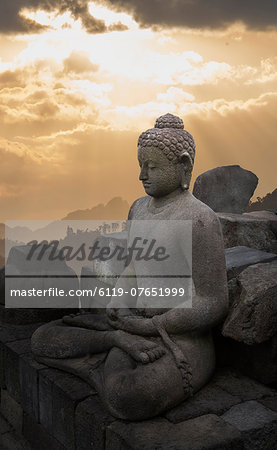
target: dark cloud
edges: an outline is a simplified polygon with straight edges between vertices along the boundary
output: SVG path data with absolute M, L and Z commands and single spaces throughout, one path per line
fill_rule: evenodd
M 83 25 L 89 33 L 101 33 L 109 31 L 120 30 L 126 29 L 126 27 L 119 23 L 107 28 L 104 21 L 96 19 L 89 13 L 88 6 L 89 0 L 62 0 L 58 1 L 54 0 L 0 0 L 0 33 L 35 33 L 41 31 L 48 27 L 40 25 L 33 21 L 24 18 L 20 13 L 21 10 L 25 8 L 36 10 L 41 8 L 47 11 L 59 10 L 62 14 L 62 12 L 70 11 L 71 15 L 76 19 L 80 19 Z
M 118 11 L 130 13 L 142 26 L 182 26 L 196 28 L 219 28 L 237 21 L 243 21 L 248 27 L 256 29 L 264 29 L 268 27 L 276 27 L 277 19 L 277 4 L 276 0 L 175 0 L 95 0 Z M 76 20 L 80 19 L 83 25 L 89 33 L 99 33 L 124 30 L 128 28 L 120 22 L 107 27 L 104 21 L 94 18 L 89 12 L 88 8 L 89 0 L 0 0 L 0 33 L 16 33 L 21 32 L 28 33 L 39 32 L 46 28 L 31 20 L 27 20 L 20 15 L 20 11 L 24 8 L 36 9 L 41 8 L 50 11 L 57 9 L 61 12 L 69 11 Z
M 268 27 L 276 27 L 277 21 L 277 0 L 183 0 L 170 0 L 166 1 L 162 0 L 103 0 L 103 3 L 119 11 L 130 13 L 141 26 L 167 26 L 171 27 L 178 26 L 197 28 L 219 28 L 238 21 L 244 22 L 248 27 L 256 29 L 264 29 Z

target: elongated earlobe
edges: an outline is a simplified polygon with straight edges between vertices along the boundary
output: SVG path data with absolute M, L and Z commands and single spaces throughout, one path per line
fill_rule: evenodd
M 190 154 L 186 151 L 179 156 L 179 157 L 184 167 L 182 171 L 181 182 L 181 186 L 182 190 L 188 190 L 189 188 L 192 172 L 193 165 L 193 161 Z

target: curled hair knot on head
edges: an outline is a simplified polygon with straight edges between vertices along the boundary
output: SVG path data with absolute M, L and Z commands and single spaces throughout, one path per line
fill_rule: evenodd
M 145 147 L 156 147 L 161 150 L 170 161 L 177 162 L 184 162 L 184 159 L 187 158 L 192 168 L 194 162 L 195 150 L 195 144 L 192 135 L 184 129 L 183 120 L 177 116 L 169 113 L 156 118 L 155 127 L 144 132 L 139 137 L 138 142 L 138 146 L 142 148 Z

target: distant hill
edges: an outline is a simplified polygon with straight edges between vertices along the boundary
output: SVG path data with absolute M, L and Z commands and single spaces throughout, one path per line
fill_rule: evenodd
M 265 197 L 257 197 L 257 201 L 253 202 L 250 201 L 250 203 L 248 207 L 248 212 L 254 211 L 265 210 L 272 210 L 277 211 L 277 189 L 275 189 L 272 193 L 268 193 Z
M 106 204 L 99 204 L 89 209 L 78 210 L 71 212 L 65 216 L 62 220 L 115 220 L 126 220 L 128 215 L 129 207 L 128 203 L 120 197 L 115 197 Z

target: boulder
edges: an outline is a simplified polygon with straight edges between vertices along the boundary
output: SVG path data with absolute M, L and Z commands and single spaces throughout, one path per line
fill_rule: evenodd
M 238 288 L 236 299 L 233 299 L 233 304 L 223 326 L 222 333 L 224 336 L 249 345 L 259 344 L 272 338 L 277 333 L 277 261 L 273 261 L 268 263 L 257 264 L 250 266 L 241 273 L 237 278 Z
M 244 215 L 252 217 L 256 217 L 270 220 L 275 221 L 277 221 L 277 212 L 270 210 L 256 210 L 258 211 L 245 212 Z
M 277 254 L 265 252 L 248 247 L 244 246 L 238 246 L 225 249 L 225 254 L 227 274 L 228 280 L 230 280 L 238 275 L 245 269 L 249 266 L 260 263 L 266 263 L 277 259 Z
M 218 217 L 221 223 L 225 248 L 229 248 L 239 246 L 245 246 L 271 253 L 277 253 L 277 231 L 274 226 L 277 222 L 264 218 L 252 217 L 248 215 L 225 213 L 217 213 Z
M 233 165 L 231 166 L 224 166 L 215 168 L 204 173 L 198 176 L 194 184 L 193 195 L 216 212 L 225 212 L 241 214 L 246 211 L 250 200 L 258 184 L 258 178 L 253 172 L 246 170 L 237 165 Z

